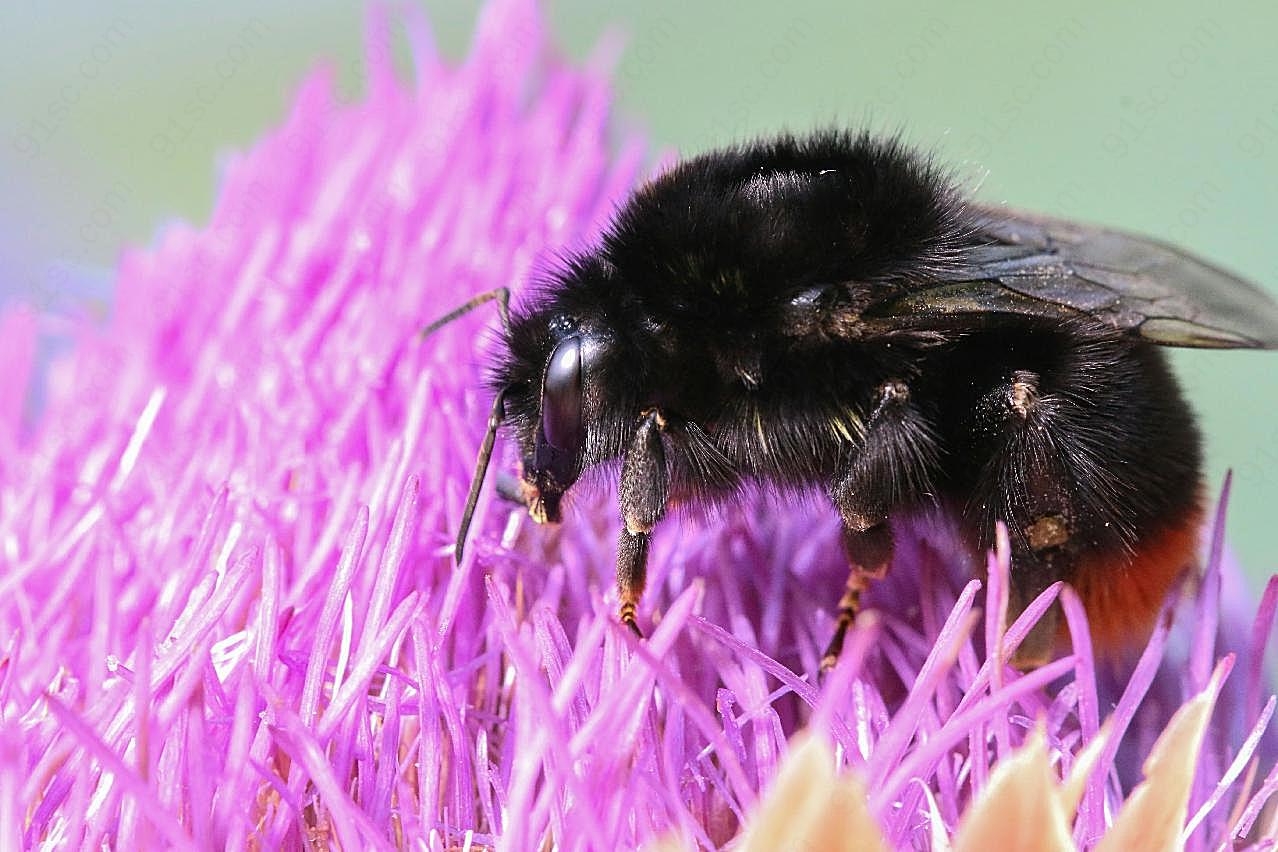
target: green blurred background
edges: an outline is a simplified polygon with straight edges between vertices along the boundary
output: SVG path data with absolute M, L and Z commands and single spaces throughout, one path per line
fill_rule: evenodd
M 628 125 L 646 132 L 655 147 L 690 153 L 751 134 L 837 122 L 898 130 L 949 160 L 986 199 L 1129 228 L 1177 241 L 1278 291 L 1278 48 L 1278 7 L 1271 3 L 992 3 L 763 3 L 552 0 L 547 4 L 553 32 L 565 53 L 580 60 L 610 31 L 628 41 L 618 68 L 619 104 Z M 0 11 L 0 68 L 5 104 L 0 121 L 0 298 L 24 298 L 56 310 L 71 299 L 109 300 L 110 269 L 122 245 L 148 241 L 158 226 L 175 218 L 205 222 L 216 187 L 216 160 L 278 122 L 299 79 L 321 58 L 336 64 L 344 92 L 360 91 L 362 3 L 92 3 L 87 0 L 48 4 L 11 0 Z M 1252 576 L 1264 577 L 1278 565 L 1278 536 L 1272 510 L 1278 502 L 1278 354 L 1177 352 L 1176 363 L 1200 412 L 1208 439 L 1213 493 L 1227 467 L 1236 469 L 1230 540 Z M 445 55 L 463 55 L 479 3 L 426 3 Z

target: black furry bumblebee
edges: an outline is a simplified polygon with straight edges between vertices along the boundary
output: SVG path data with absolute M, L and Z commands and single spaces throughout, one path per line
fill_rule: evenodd
M 693 157 L 643 186 L 621 207 L 597 248 L 570 259 L 556 274 L 540 301 L 508 315 L 505 290 L 483 295 L 429 327 L 428 332 L 488 299 L 501 299 L 507 345 L 492 375 L 496 399 L 455 551 L 458 558 L 499 425 L 506 423 L 523 453 L 519 498 L 538 522 L 559 522 L 561 497 L 590 465 L 621 458 L 618 564 L 620 620 L 636 631 L 650 535 L 673 501 L 724 500 L 746 481 L 825 489 L 842 519 L 851 571 L 826 661 L 835 659 L 866 583 L 886 570 L 893 551 L 892 518 L 936 506 L 954 512 L 974 548 L 991 547 L 996 521 L 1007 522 L 1013 553 L 1012 606 L 1017 611 L 1058 578 L 1071 582 L 1082 594 L 1098 645 L 1114 649 L 1145 635 L 1169 585 L 1193 559 L 1202 514 L 1200 438 L 1193 417 L 1159 347 L 1278 348 L 1278 305 L 1254 285 L 1170 246 L 1125 233 L 977 204 L 965 198 L 941 168 L 890 138 L 825 131 L 802 138 L 783 136 Z M 1056 641 L 1055 616 L 1049 616 L 1021 649 L 1020 663 L 1049 658 Z

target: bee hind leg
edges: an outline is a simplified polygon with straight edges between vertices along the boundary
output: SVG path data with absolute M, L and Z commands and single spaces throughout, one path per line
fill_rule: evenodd
M 989 548 L 995 520 L 1006 522 L 1010 536 L 1012 569 L 1009 581 L 1008 620 L 1016 619 L 1053 581 L 1071 578 L 1077 555 L 1077 521 L 1080 509 L 1071 462 L 1086 461 L 1085 447 L 1068 452 L 1071 422 L 1067 419 L 1074 411 L 1069 400 L 1055 397 L 1045 405 L 1039 375 L 1031 371 L 1017 370 L 987 392 L 977 405 L 976 421 L 990 459 L 977 490 L 979 497 L 975 504 L 987 510 L 973 513 L 981 525 L 979 535 L 983 547 Z M 1033 626 L 1011 658 L 1012 664 L 1021 670 L 1033 669 L 1049 661 L 1056 654 L 1061 616 L 1059 604 L 1053 604 Z

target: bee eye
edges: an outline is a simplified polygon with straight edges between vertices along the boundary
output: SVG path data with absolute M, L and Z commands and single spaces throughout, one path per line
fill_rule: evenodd
M 573 336 L 560 342 L 552 354 L 545 373 L 542 392 L 542 428 L 547 444 L 562 450 L 576 451 L 580 447 L 582 427 L 582 379 L 581 342 L 579 337 Z

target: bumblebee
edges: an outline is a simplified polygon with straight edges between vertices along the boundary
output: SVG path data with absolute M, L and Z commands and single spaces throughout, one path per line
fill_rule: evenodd
M 517 443 L 523 460 L 516 496 L 539 523 L 561 521 L 561 498 L 587 468 L 620 458 L 620 517 L 616 572 L 620 620 L 637 633 L 650 538 L 673 503 L 729 500 L 749 481 L 785 489 L 823 489 L 840 516 L 850 573 L 824 664 L 835 660 L 868 582 L 886 572 L 893 555 L 892 519 L 937 508 L 954 514 L 972 549 L 990 548 L 998 521 L 1007 524 L 1012 550 L 1011 611 L 1018 612 L 1051 583 L 1065 579 L 1082 595 L 1097 646 L 1114 650 L 1145 638 L 1169 586 L 1194 559 L 1203 513 L 1201 438 L 1161 347 L 1273 349 L 1278 345 L 1278 304 L 1253 284 L 1169 245 L 1127 233 L 976 203 L 940 167 L 895 139 L 828 130 L 803 137 L 783 135 L 690 158 L 639 188 L 620 208 L 596 247 L 566 259 L 534 301 L 510 314 L 505 289 L 482 295 L 428 327 L 428 332 L 488 299 L 501 302 L 505 343 L 492 373 L 493 407 L 455 550 L 458 560 L 497 432 L 504 425 Z M 1021 647 L 1017 663 L 1028 666 L 1050 658 L 1058 640 L 1058 614 L 1050 612 Z

